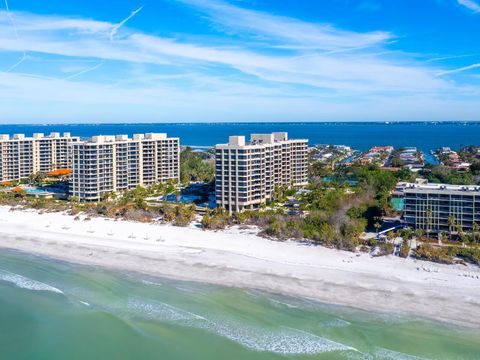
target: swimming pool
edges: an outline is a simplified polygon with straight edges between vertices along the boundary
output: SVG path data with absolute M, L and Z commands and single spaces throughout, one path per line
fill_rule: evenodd
M 42 189 L 35 188 L 31 188 L 27 187 L 22 189 L 28 194 L 31 195 L 52 195 L 52 192 L 47 191 Z

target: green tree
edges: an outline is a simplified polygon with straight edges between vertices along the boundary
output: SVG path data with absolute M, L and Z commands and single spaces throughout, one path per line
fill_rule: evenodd
M 430 238 L 430 233 L 432 229 L 432 210 L 429 206 L 426 211 L 426 226 L 427 224 L 426 230 L 427 238 Z
M 472 239 L 474 244 L 477 244 L 477 238 L 478 232 L 480 228 L 478 224 L 475 221 L 472 226 Z
M 456 227 L 457 221 L 456 222 L 456 217 L 453 215 L 449 215 L 447 221 L 447 223 L 449 227 L 449 235 L 451 241 L 453 231 Z
M 415 230 L 415 236 L 418 238 L 416 239 L 420 239 L 424 236 L 425 232 L 423 229 L 419 228 Z
M 44 182 L 47 177 L 47 174 L 44 172 L 36 172 L 38 173 L 31 174 L 28 178 L 28 182 L 34 185 L 39 186 L 43 185 Z
M 180 179 L 182 183 L 187 184 L 192 181 L 210 182 L 214 180 L 215 172 L 214 163 L 213 159 L 207 158 L 211 155 L 203 155 L 200 153 L 194 152 L 189 146 L 181 152 L 180 157 Z

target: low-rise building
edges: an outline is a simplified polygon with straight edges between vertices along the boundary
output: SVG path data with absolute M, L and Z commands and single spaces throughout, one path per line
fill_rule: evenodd
M 360 159 L 358 159 L 358 162 L 363 165 L 373 164 L 377 164 L 381 166 L 385 165 L 390 155 L 394 149 L 392 146 L 373 146 L 368 152 L 364 153 Z
M 468 170 L 470 166 L 470 163 L 463 161 L 459 154 L 455 151 L 448 147 L 443 147 L 436 150 L 435 154 L 441 164 L 455 170 Z
M 131 139 L 127 135 L 105 136 L 95 136 L 88 140 L 76 143 L 73 147 L 73 173 L 70 180 L 70 195 L 78 198 L 82 201 L 100 201 L 104 195 L 114 192 L 119 192 L 141 186 L 148 186 L 168 180 L 179 181 L 179 138 L 169 138 L 165 133 L 149 133 L 147 134 L 135 134 Z
M 414 229 L 422 229 L 426 231 L 434 233 L 443 232 L 457 232 L 460 228 L 463 231 L 471 231 L 474 223 L 480 224 L 480 186 L 470 186 L 458 185 L 423 183 L 403 183 L 397 186 L 396 193 L 403 193 L 404 205 L 404 217 L 406 225 Z
M 16 134 L 11 137 L 8 135 L 0 135 L 0 182 L 15 181 L 28 177 L 32 174 L 39 172 L 48 172 L 59 169 L 69 169 L 72 165 L 72 148 L 73 144 L 79 141 L 79 137 L 72 137 L 69 132 L 61 134 L 53 131 L 50 135 L 46 136 L 42 133 L 36 133 L 31 137 L 27 137 L 23 134 Z
M 308 166 L 308 140 L 300 139 L 288 139 L 288 134 L 283 131 L 270 134 L 251 134 L 250 142 L 246 142 L 244 136 L 230 136 L 228 144 L 215 145 L 216 155 L 215 159 L 216 173 L 216 200 L 217 206 L 223 207 L 233 213 L 247 209 L 257 208 L 272 198 L 276 187 L 280 186 L 295 187 L 301 187 L 307 184 Z

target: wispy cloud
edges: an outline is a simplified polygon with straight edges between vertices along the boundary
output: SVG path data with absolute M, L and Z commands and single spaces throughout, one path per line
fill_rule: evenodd
M 476 63 L 476 64 L 469 65 L 464 67 L 454 69 L 441 72 L 436 75 L 440 76 L 444 76 L 446 75 L 458 73 L 474 69 L 479 68 L 480 68 L 480 63 Z
M 480 13 L 480 4 L 473 0 L 457 0 L 458 4 L 459 4 L 474 12 L 475 13 Z
M 2 36 L 2 24 L 0 20 L 0 51 L 20 51 L 25 48 L 32 52 L 69 57 L 79 57 L 139 63 L 184 67 L 188 69 L 207 65 L 228 67 L 245 75 L 255 77 L 263 81 L 311 86 L 332 91 L 359 91 L 363 92 L 380 91 L 399 91 L 430 92 L 443 91 L 451 86 L 435 77 L 439 69 L 424 67 L 387 50 L 389 58 L 359 48 L 355 50 L 319 53 L 302 50 L 289 50 L 271 53 L 242 46 L 215 47 L 199 44 L 179 41 L 175 39 L 149 35 L 127 30 L 123 37 L 112 43 L 104 30 L 111 28 L 109 23 L 71 19 L 62 19 L 18 13 L 17 16 L 23 20 L 19 24 L 24 35 L 19 41 Z M 326 48 L 354 46 L 364 42 L 364 34 L 335 30 L 336 46 L 329 40 L 322 43 L 316 40 L 316 46 Z M 262 14 L 256 26 L 264 28 L 281 28 L 286 20 L 268 16 L 266 25 L 261 22 Z M 295 20 L 290 23 L 290 30 L 295 33 L 302 33 L 301 29 L 312 25 Z M 300 28 L 294 29 L 294 23 Z
M 350 48 L 369 47 L 380 45 L 391 39 L 393 35 L 388 32 L 380 31 L 361 33 L 343 30 L 328 24 L 318 24 L 301 21 L 290 17 L 277 16 L 262 12 L 238 7 L 222 1 L 212 0 L 177 0 L 180 2 L 192 6 L 208 15 L 211 21 L 215 22 L 218 26 L 224 27 L 231 31 L 248 34 L 256 38 L 274 40 L 286 46 L 299 47 L 321 50 L 332 51 Z
M 99 63 L 91 67 L 87 68 L 85 68 L 77 72 L 66 77 L 64 78 L 67 80 L 69 80 L 77 77 L 95 70 L 103 66 L 104 65 L 103 61 L 102 63 Z
M 87 116 L 87 103 L 95 104 L 91 111 L 104 111 L 114 103 L 119 116 L 127 117 L 126 107 L 152 113 L 150 121 L 165 109 L 184 119 L 204 115 L 217 120 L 229 114 L 224 120 L 260 120 L 264 119 L 321 120 L 338 113 L 346 120 L 348 115 L 369 120 L 379 119 L 382 111 L 389 111 L 392 115 L 411 119 L 421 115 L 406 112 L 420 98 L 427 113 L 427 104 L 436 109 L 442 101 L 455 110 L 463 109 L 464 118 L 478 110 L 478 87 L 456 84 L 454 73 L 469 69 L 448 70 L 434 61 L 426 62 L 411 54 L 391 50 L 391 42 L 398 38 L 388 31 L 359 31 L 345 30 L 330 24 L 314 23 L 253 10 L 214 0 L 174 0 L 181 3 L 180 9 L 202 14 L 202 19 L 215 26 L 206 37 L 192 34 L 156 35 L 129 28 L 127 22 L 140 12 L 140 7 L 119 23 L 64 16 L 37 15 L 23 12 L 13 12 L 20 37 L 13 36 L 11 23 L 5 12 L 0 11 L 0 55 L 9 60 L 27 51 L 33 60 L 23 64 L 22 69 L 42 76 L 20 73 L 18 67 L 10 73 L 0 73 L 0 116 L 7 114 L 7 101 L 30 102 L 38 109 L 54 116 L 44 103 L 58 102 L 69 105 L 70 112 Z M 453 115 L 446 110 L 441 116 Z M 459 98 L 449 103 L 444 99 Z M 369 118 L 366 113 L 377 114 Z
M 466 54 L 462 55 L 454 55 L 437 57 L 426 60 L 425 62 L 429 63 L 430 62 L 438 62 L 448 60 L 458 59 L 463 58 L 469 57 L 476 56 L 476 54 Z
M 9 19 L 11 24 L 14 31 L 15 37 L 18 42 L 19 38 L 17 26 L 9 8 L 8 0 L 4 0 L 6 14 Z M 24 49 L 22 52 L 22 57 L 15 63 L 7 69 L 7 73 L 13 70 L 27 59 L 27 55 Z

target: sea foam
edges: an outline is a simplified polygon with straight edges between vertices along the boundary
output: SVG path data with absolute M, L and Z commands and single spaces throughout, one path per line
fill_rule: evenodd
M 8 282 L 13 284 L 20 288 L 37 291 L 48 291 L 60 294 L 64 292 L 59 289 L 44 283 L 23 276 L 18 274 L 12 273 L 8 271 L 4 270 L 0 270 L 0 281 Z
M 245 347 L 256 351 L 276 353 L 286 355 L 311 355 L 328 352 L 339 351 L 358 351 L 347 345 L 330 340 L 311 333 L 291 328 L 267 329 L 235 323 L 228 321 L 209 321 L 196 325 L 199 327 L 235 342 Z
M 383 348 L 377 348 L 371 352 L 365 353 L 350 353 L 346 358 L 353 360 L 433 360 L 431 359 L 417 356 L 395 351 Z
M 301 330 L 283 327 L 270 329 L 248 325 L 229 319 L 218 319 L 214 316 L 202 316 L 166 303 L 149 299 L 130 298 L 127 304 L 127 308 L 131 314 L 153 320 L 176 323 L 180 325 L 203 330 L 228 339 L 252 350 L 264 352 L 270 352 L 287 355 L 314 354 L 336 351 L 357 351 L 354 348 Z
M 128 309 L 138 316 L 156 320 L 170 322 L 185 322 L 193 320 L 205 320 L 205 318 L 191 312 L 186 311 L 165 303 L 158 301 L 152 301 L 133 298 L 128 301 L 127 306 Z

